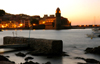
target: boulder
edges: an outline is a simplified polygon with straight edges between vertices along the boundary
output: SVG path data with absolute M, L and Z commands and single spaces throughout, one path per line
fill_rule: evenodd
M 26 61 L 33 59 L 35 58 L 30 57 L 26 57 L 25 60 Z
M 100 54 L 100 46 L 92 48 L 86 48 L 85 53 L 91 53 L 96 54 Z
M 99 63 L 100 64 L 100 61 L 96 61 L 98 60 L 87 58 L 89 59 L 85 59 L 86 62 L 89 63 L 94 63 L 98 64 Z
M 74 59 L 81 59 L 85 61 L 87 63 L 83 63 L 79 62 L 76 64 L 100 64 L 100 61 L 94 59 L 88 58 L 87 59 L 80 57 L 74 57 Z
M 11 61 L 2 55 L 0 55 L 0 61 Z
M 23 57 L 27 56 L 23 53 L 20 52 L 15 54 L 17 56 Z
M 15 64 L 15 63 L 7 61 L 0 61 L 0 64 Z
M 39 64 L 41 63 L 30 61 L 29 62 L 21 63 L 19 64 Z
M 15 64 L 15 62 L 11 61 L 4 56 L 2 55 L 0 55 L 0 64 Z

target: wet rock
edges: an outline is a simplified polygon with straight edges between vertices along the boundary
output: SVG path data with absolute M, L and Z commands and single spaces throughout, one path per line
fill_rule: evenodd
M 11 61 L 2 55 L 0 55 L 0 61 Z
M 100 46 L 92 48 L 87 48 L 85 51 L 85 53 L 91 53 L 96 54 L 100 54 L 100 53 L 99 49 L 100 51 Z
M 74 57 L 74 59 L 81 59 L 85 61 L 87 63 L 83 63 L 79 62 L 76 64 L 100 64 L 100 61 L 94 60 L 96 59 L 87 58 L 87 59 L 80 57 Z
M 70 56 L 68 54 L 64 53 L 62 53 L 62 56 Z
M 38 62 L 28 61 L 30 62 L 20 63 L 21 64 L 40 64 Z
M 35 58 L 30 57 L 26 57 L 25 60 L 26 61 L 33 59 Z
M 85 53 L 92 53 L 93 48 L 86 48 Z
M 4 56 L 2 55 L 0 55 L 0 64 L 15 64 L 15 62 L 11 61 Z
M 89 64 L 87 63 L 83 63 L 79 62 L 76 64 Z
M 15 54 L 17 56 L 23 57 L 27 56 L 23 53 L 20 52 Z
M 80 59 L 85 60 L 85 58 L 79 57 L 74 57 L 74 59 Z
M 10 56 L 6 56 L 4 57 L 10 58 Z
M 90 58 L 84 60 L 88 63 L 100 63 L 100 61 L 98 61 L 94 59 L 88 59 Z
M 47 58 L 51 58 L 61 56 L 69 56 L 66 52 L 62 52 L 62 53 L 58 55 L 53 55 L 55 54 L 51 55 L 53 54 L 47 55 Z
M 44 64 L 51 64 L 51 62 L 47 62 Z
M 8 61 L 0 61 L 0 64 L 16 64 Z
M 12 60 L 11 63 L 15 64 L 14 60 L 13 62 Z
M 70 56 L 67 54 L 68 53 L 63 51 L 61 55 L 62 56 Z

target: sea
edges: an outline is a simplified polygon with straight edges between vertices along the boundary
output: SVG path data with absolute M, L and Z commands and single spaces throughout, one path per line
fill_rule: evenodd
M 85 54 L 85 51 L 84 50 L 88 47 L 95 47 L 100 46 L 100 38 L 92 38 L 92 39 L 86 36 L 86 34 L 89 34 L 93 31 L 89 28 L 86 29 L 72 29 L 56 30 L 4 30 L 1 32 L 0 33 L 0 45 L 3 45 L 3 37 L 8 36 L 22 37 L 33 38 L 38 38 L 49 39 L 62 40 L 63 42 L 63 51 L 67 53 L 66 54 L 70 55 L 68 56 L 62 56 L 58 57 L 48 58 L 45 56 L 37 56 L 27 55 L 24 57 L 19 57 L 15 55 L 15 54 L 19 52 L 26 53 L 28 52 L 26 51 L 18 51 L 14 52 L 4 53 L 3 52 L 11 50 L 12 49 L 0 49 L 0 52 L 2 52 L 1 55 L 7 56 L 11 56 L 8 59 L 15 62 L 16 64 L 20 64 L 22 61 L 22 63 L 26 61 L 24 60 L 25 58 L 30 56 L 34 58 L 35 59 L 29 60 L 31 61 L 40 63 L 40 64 L 48 62 L 51 62 L 51 64 L 77 64 L 78 62 L 87 63 L 83 60 L 79 59 L 75 59 L 75 57 L 78 57 L 87 58 L 85 59 L 90 58 L 95 59 L 99 61 L 100 59 L 100 55 L 90 54 Z

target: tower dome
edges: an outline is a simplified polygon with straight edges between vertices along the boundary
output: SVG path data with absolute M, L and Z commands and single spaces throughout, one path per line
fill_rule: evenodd
M 56 10 L 56 13 L 61 13 L 60 9 L 58 7 Z

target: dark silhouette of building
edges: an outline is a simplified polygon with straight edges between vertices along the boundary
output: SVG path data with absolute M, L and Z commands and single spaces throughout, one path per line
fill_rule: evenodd
M 55 28 L 56 29 L 61 29 L 61 12 L 59 8 L 57 8 L 56 11 L 55 15 L 56 15 Z

